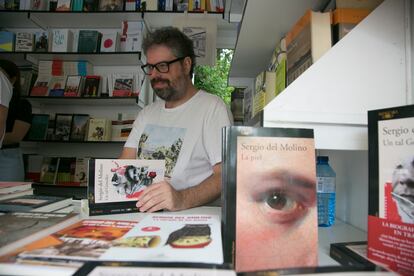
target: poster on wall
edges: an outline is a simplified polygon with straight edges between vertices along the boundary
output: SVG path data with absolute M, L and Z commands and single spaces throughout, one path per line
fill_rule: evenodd
M 216 59 L 216 48 L 217 26 L 217 19 L 215 18 L 203 17 L 205 18 L 196 18 L 189 15 L 184 16 L 180 16 L 174 19 L 173 26 L 177 27 L 184 33 L 193 41 L 196 58 L 196 65 L 205 65 L 214 66 Z

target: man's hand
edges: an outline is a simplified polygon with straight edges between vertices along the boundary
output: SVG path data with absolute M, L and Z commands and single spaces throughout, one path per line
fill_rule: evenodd
M 153 212 L 161 210 L 176 211 L 184 209 L 183 204 L 183 200 L 182 195 L 180 191 L 176 191 L 169 183 L 165 181 L 160 181 L 162 182 L 155 183 L 147 187 L 139 197 L 136 205 L 139 209 L 140 212 Z

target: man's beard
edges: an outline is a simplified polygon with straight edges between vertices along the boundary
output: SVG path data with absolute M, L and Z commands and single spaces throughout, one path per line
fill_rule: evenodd
M 170 80 L 158 78 L 156 79 L 151 80 L 151 84 L 153 88 L 153 89 L 157 96 L 165 101 L 175 101 L 179 100 L 183 97 L 185 93 L 184 89 L 179 90 L 173 87 Z M 159 88 L 154 88 L 154 84 L 158 82 L 163 82 L 167 84 L 167 87 L 158 89 Z

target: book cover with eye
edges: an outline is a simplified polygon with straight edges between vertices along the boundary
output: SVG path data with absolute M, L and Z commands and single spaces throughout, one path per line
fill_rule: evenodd
M 414 105 L 407 105 L 368 111 L 369 171 L 368 250 L 368 258 L 385 264 L 388 268 L 404 275 L 412 275 L 414 271 L 414 249 L 412 245 L 414 241 L 413 229 L 414 221 Z M 392 244 L 392 248 L 388 245 Z
M 318 265 L 318 237 L 316 191 L 316 175 L 314 137 L 312 129 L 261 128 L 234 126 L 223 129 L 222 174 L 222 197 L 223 209 L 222 213 L 224 262 L 234 264 L 236 272 L 241 272 L 298 267 L 309 267 Z
M 136 205 L 137 199 L 140 195 L 150 184 L 163 181 L 165 173 L 165 160 L 129 159 L 91 159 L 89 162 L 88 202 L 90 215 L 110 214 L 134 212 L 138 212 Z

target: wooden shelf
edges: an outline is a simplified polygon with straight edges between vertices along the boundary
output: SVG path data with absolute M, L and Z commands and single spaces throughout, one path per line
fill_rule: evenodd
M 31 96 L 24 97 L 32 103 L 38 105 L 48 104 L 59 105 L 70 105 L 74 104 L 79 105 L 99 105 L 103 106 L 116 105 L 138 105 L 138 97 L 99 97 L 93 98 L 95 97 L 53 97 Z

